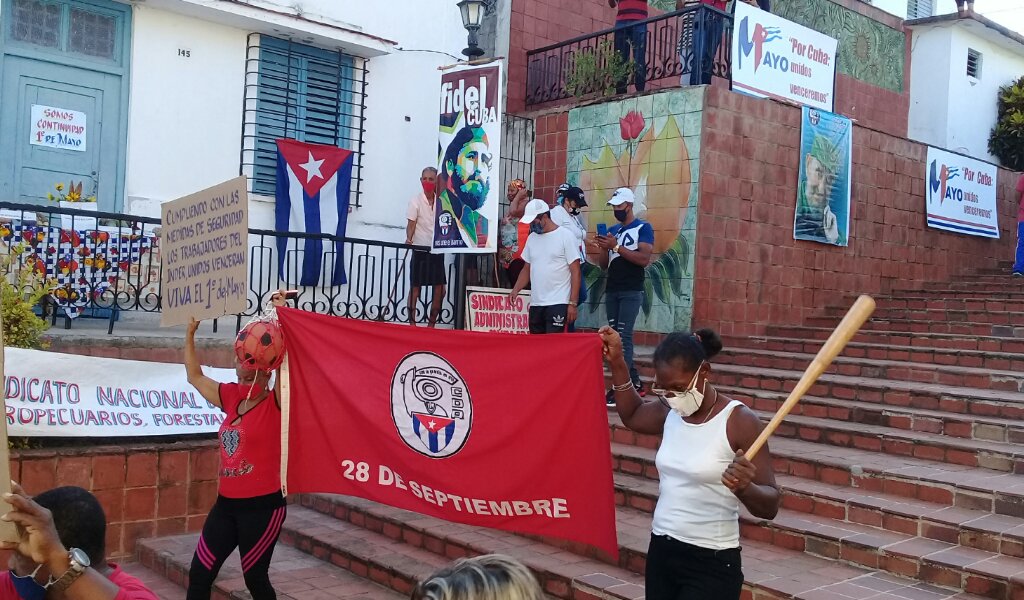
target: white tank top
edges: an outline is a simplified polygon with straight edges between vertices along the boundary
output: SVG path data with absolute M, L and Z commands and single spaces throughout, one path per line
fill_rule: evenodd
M 665 421 L 663 439 L 657 454 L 656 461 L 660 482 L 660 495 L 655 509 L 652 527 L 654 535 L 667 536 L 686 543 L 714 550 L 732 549 L 739 546 L 739 499 L 721 483 L 722 475 L 735 456 L 727 437 L 727 425 L 732 412 L 741 402 L 732 399 L 725 408 L 706 423 L 701 425 L 686 423 L 676 411 L 670 411 Z

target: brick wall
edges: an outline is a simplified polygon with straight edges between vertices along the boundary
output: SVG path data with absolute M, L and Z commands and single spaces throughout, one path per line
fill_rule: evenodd
M 902 94 L 878 87 L 845 75 L 837 74 L 835 92 L 835 112 L 851 118 L 863 127 L 878 130 L 899 137 L 905 137 L 908 133 L 910 100 L 908 84 Z
M 218 450 L 216 440 L 163 444 L 145 444 L 52 450 L 11 450 L 11 475 L 30 495 L 63 485 L 80 486 L 93 492 L 102 504 L 107 516 L 107 555 L 116 562 L 133 555 L 137 539 L 199 531 L 217 495 Z
M 693 326 L 714 326 L 727 335 L 763 334 L 769 325 L 799 324 L 826 305 L 842 303 L 845 295 L 878 293 L 940 281 L 1011 258 L 1015 238 L 1016 207 L 1012 192 L 1016 180 L 1012 172 L 1000 171 L 999 182 L 1001 240 L 991 240 L 927 229 L 923 210 L 926 146 L 857 125 L 854 132 L 853 175 L 849 247 L 839 248 L 791 239 L 798 173 L 800 108 L 709 88 L 707 95 L 701 162 L 701 188 Z
M 536 150 L 534 168 L 534 197 L 542 198 L 549 201 L 554 199 L 557 187 L 566 181 L 567 171 L 568 111 L 555 112 L 537 117 L 535 126 L 536 144 Z

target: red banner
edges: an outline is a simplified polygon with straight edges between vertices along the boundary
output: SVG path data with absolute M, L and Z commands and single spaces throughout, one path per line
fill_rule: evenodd
M 583 542 L 617 556 L 612 470 L 599 339 L 594 335 L 529 336 L 437 330 L 350 320 L 279 307 L 278 315 L 286 333 L 290 383 L 288 493 L 335 493 L 356 496 L 450 521 Z

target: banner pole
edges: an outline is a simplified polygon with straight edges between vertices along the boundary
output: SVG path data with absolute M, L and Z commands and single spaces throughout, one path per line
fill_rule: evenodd
M 10 457 L 7 422 L 4 417 L 0 426 L 0 496 L 12 492 L 12 481 L 10 467 Z M 19 541 L 19 536 L 15 524 L 11 522 L 0 521 L 0 541 L 13 542 Z M 2 324 L 2 316 L 0 316 L 0 381 L 6 382 L 5 372 L 5 351 Z M 0 510 L 5 514 L 13 508 L 9 503 L 0 500 Z M 1 394 L 0 399 L 0 408 L 6 416 L 6 394 Z
M 282 494 L 287 497 L 287 486 L 289 443 L 290 411 L 290 390 L 289 357 L 287 352 L 286 352 L 281 366 L 277 375 L 281 378 L 280 390 L 281 394 L 280 402 L 281 412 L 281 457 L 280 474 Z

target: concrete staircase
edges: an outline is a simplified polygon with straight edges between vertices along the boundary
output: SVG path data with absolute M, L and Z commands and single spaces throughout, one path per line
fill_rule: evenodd
M 914 292 L 880 298 L 878 313 L 785 423 L 770 444 L 784 498 L 779 517 L 769 522 L 742 515 L 745 598 L 818 600 L 875 599 L 970 599 L 1024 600 L 1024 318 L 1024 282 L 991 272 Z M 283 598 L 399 598 L 426 574 L 460 556 L 500 551 L 521 558 L 537 575 L 550 597 L 578 600 L 644 598 L 643 579 L 651 515 L 659 492 L 654 457 L 660 439 L 631 432 L 609 411 L 621 559 L 614 565 L 585 547 L 449 523 L 351 497 L 305 496 L 290 511 L 272 573 Z M 837 306 L 801 327 L 778 327 L 762 337 L 734 340 L 714 364 L 713 381 L 725 395 L 742 400 L 767 420 L 778 407 L 846 309 Z M 141 541 L 137 571 L 179 583 L 187 572 L 195 535 Z M 222 575 L 217 593 L 226 598 L 247 598 L 237 568 Z M 653 372 L 648 347 L 637 357 L 642 374 L 649 379 Z

